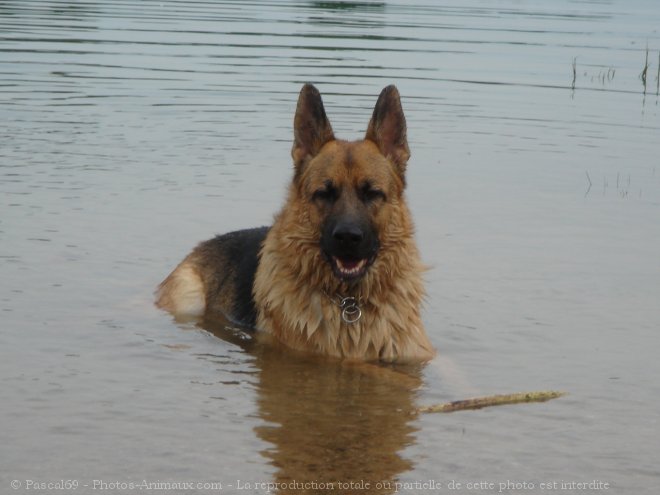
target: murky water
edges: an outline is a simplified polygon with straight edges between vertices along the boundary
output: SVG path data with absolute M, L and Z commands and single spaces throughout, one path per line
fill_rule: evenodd
M 75 480 L 78 493 L 142 491 L 127 483 L 221 483 L 225 493 L 266 493 L 257 483 L 319 483 L 285 488 L 281 493 L 324 493 L 322 483 L 334 483 L 336 493 L 521 492 L 529 493 L 603 491 L 571 482 L 609 483 L 609 493 L 654 493 L 660 485 L 660 385 L 660 161 L 658 80 L 660 9 L 654 1 L 345 2 L 21 1 L 0 2 L 0 456 L 0 492 L 34 492 L 35 484 Z M 381 87 L 394 82 L 402 94 L 412 152 L 408 192 L 423 256 L 430 265 L 425 323 L 440 356 L 422 369 L 370 369 L 295 357 L 220 325 L 177 324 L 152 306 L 152 289 L 195 243 L 220 232 L 268 223 L 281 203 L 290 174 L 291 123 L 298 90 L 306 80 L 318 85 L 337 135 L 348 138 L 361 136 Z M 410 415 L 421 405 L 480 395 L 555 388 L 570 394 L 553 402 L 442 415 Z M 181 486 L 169 493 L 218 493 L 219 485 Z

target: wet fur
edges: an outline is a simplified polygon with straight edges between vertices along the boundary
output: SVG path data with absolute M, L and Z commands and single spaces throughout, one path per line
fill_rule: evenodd
M 284 206 L 271 227 L 233 232 L 202 243 L 163 281 L 157 292 L 157 305 L 177 315 L 198 315 L 220 313 L 233 320 L 267 332 L 291 348 L 335 357 L 359 360 L 396 362 L 425 361 L 435 354 L 421 322 L 420 308 L 424 295 L 422 276 L 424 269 L 415 243 L 411 216 L 404 199 L 405 169 L 409 155 L 404 118 L 396 88 L 389 86 L 380 95 L 364 140 L 350 142 L 335 139 L 317 90 L 306 84 L 300 94 L 294 122 L 294 145 L 292 150 L 295 172 Z M 377 233 L 379 248 L 374 262 L 358 281 L 348 281 L 338 278 L 320 248 L 323 227 L 334 217 L 359 218 Z M 350 325 L 343 322 L 336 299 L 347 294 L 361 299 L 362 319 Z M 336 185 L 340 193 L 336 202 L 319 201 L 313 193 L 329 181 Z M 367 200 L 361 196 L 366 183 L 379 189 L 384 199 Z

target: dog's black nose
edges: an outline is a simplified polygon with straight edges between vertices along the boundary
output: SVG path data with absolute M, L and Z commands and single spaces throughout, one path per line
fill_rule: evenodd
M 334 240 L 344 247 L 356 247 L 364 240 L 364 234 L 361 228 L 354 224 L 344 223 L 338 223 L 333 230 L 332 235 Z

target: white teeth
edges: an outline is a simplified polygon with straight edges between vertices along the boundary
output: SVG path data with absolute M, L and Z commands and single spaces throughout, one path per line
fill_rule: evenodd
M 360 260 L 354 267 L 350 268 L 345 267 L 342 263 L 341 260 L 335 257 L 334 260 L 340 272 L 345 275 L 354 275 L 358 273 L 366 266 L 367 260 L 365 259 Z

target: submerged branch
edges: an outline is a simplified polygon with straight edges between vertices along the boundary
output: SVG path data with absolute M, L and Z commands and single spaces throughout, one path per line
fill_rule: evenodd
M 494 406 L 533 402 L 543 402 L 563 396 L 566 393 L 558 391 L 539 391 L 535 392 L 517 393 L 512 394 L 496 395 L 455 401 L 447 403 L 423 407 L 416 410 L 417 413 L 436 413 L 434 412 L 446 413 L 464 410 L 471 410 Z

